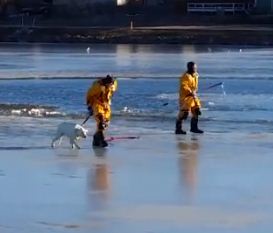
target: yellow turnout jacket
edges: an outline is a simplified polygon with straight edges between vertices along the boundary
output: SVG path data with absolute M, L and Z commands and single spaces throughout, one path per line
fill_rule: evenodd
M 107 87 L 103 85 L 102 84 L 100 80 L 97 81 L 96 80 L 88 91 L 86 97 L 86 101 L 87 105 L 91 107 L 93 110 L 94 116 L 97 121 L 99 120 L 98 117 L 99 115 L 103 117 L 104 121 L 109 121 L 111 117 L 111 101 L 113 93 L 117 90 L 117 80 L 115 80 L 113 84 L 111 86 Z
M 179 96 L 180 96 L 179 100 L 180 104 L 180 108 L 183 110 L 189 111 L 195 108 L 201 108 L 201 106 L 200 99 L 196 96 L 197 97 L 192 96 L 192 94 L 197 92 L 198 90 L 198 73 L 191 74 L 187 73 L 184 73 L 180 79 L 180 89 Z

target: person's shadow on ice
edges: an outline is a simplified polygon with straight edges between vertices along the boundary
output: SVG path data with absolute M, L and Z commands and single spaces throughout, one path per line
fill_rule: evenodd
M 200 147 L 198 139 L 191 139 L 191 141 L 178 141 L 177 143 L 177 147 L 180 155 L 178 159 L 180 181 L 183 189 L 185 188 L 186 190 L 187 197 L 191 200 L 193 199 L 195 194 L 196 188 L 198 181 L 198 159 L 199 151 Z
M 110 181 L 109 168 L 107 158 L 107 150 L 103 148 L 95 148 L 93 149 L 95 156 L 95 161 L 91 164 L 91 168 L 89 169 L 87 181 L 88 183 L 88 194 L 90 206 L 92 210 L 100 210 L 105 208 L 110 195 Z

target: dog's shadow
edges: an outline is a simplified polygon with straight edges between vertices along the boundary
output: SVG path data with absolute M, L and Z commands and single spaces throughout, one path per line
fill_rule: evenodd
M 60 147 L 56 149 L 54 149 L 54 154 L 59 157 L 65 158 L 66 157 L 68 158 L 79 157 L 81 151 L 86 150 L 86 148 L 81 148 L 80 150 L 76 149 L 74 149 L 66 147 Z M 98 158 L 103 158 L 107 157 L 107 150 L 106 148 L 94 147 L 92 148 L 93 152 L 93 155 Z
M 60 149 L 55 150 L 55 154 L 57 157 L 66 158 L 72 158 L 79 157 L 80 151 L 81 150 L 69 149 L 60 148 Z

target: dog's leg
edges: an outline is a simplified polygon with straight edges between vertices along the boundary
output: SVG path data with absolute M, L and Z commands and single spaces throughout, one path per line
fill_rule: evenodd
M 51 147 L 54 148 L 55 146 L 55 142 L 59 140 L 61 137 L 61 136 L 59 133 L 58 136 L 57 134 L 53 140 L 52 139 Z
M 70 142 L 71 146 L 72 144 L 72 149 L 74 149 L 74 145 L 77 149 L 80 149 L 80 146 L 77 144 L 76 139 L 71 139 Z
M 74 140 L 75 141 L 73 138 L 70 138 L 70 143 L 73 150 L 75 146 Z
M 62 142 L 63 136 L 64 135 L 60 136 L 58 145 L 60 145 Z
M 55 143 L 59 140 L 59 145 L 60 145 L 62 141 L 62 137 L 63 135 L 59 133 L 58 133 L 52 141 L 51 143 L 51 147 L 54 148 L 55 147 Z
M 78 150 L 80 149 L 80 147 L 76 142 L 75 140 L 74 143 Z

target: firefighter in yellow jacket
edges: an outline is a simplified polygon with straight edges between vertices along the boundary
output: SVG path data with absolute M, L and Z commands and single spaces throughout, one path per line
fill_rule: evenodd
M 197 95 L 198 87 L 198 80 L 197 65 L 193 62 L 189 62 L 187 65 L 187 72 L 181 77 L 180 82 L 179 102 L 180 108 L 176 122 L 176 128 L 175 133 L 178 134 L 187 134 L 185 133 L 187 132 L 182 129 L 182 122 L 188 118 L 189 112 L 191 112 L 192 116 L 191 123 L 191 127 L 190 131 L 194 133 L 198 133 L 201 134 L 204 132 L 198 128 L 198 119 L 201 114 L 200 107 L 201 109 L 201 104 L 199 99 Z
M 93 137 L 93 146 L 103 147 L 107 147 L 108 145 L 104 137 L 104 131 L 108 126 L 110 121 L 111 115 L 111 99 L 113 94 L 117 89 L 117 82 L 114 78 L 109 75 L 106 77 L 99 80 L 95 81 L 88 91 L 86 97 L 86 103 L 91 116 L 93 115 L 97 123 L 97 130 Z

